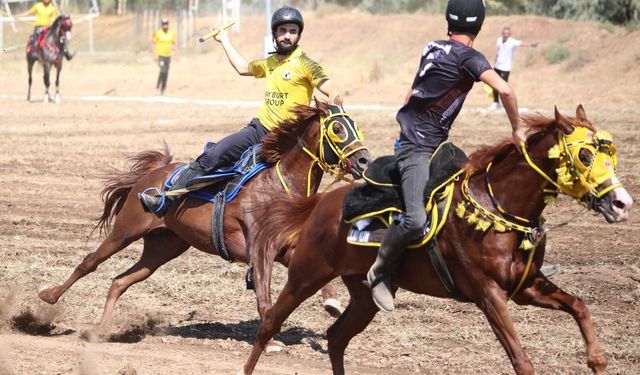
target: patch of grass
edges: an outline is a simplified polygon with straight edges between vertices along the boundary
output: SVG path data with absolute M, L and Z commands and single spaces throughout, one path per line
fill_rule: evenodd
M 575 38 L 575 33 L 572 31 L 570 31 L 566 33 L 561 35 L 557 38 L 557 42 L 561 44 L 564 44 L 570 41 Z
M 588 50 L 579 50 L 576 54 L 569 62 L 566 67 L 566 70 L 569 71 L 579 70 L 593 61 L 593 57 L 591 55 Z
M 624 67 L 624 71 L 628 71 L 637 66 L 640 64 L 640 52 L 637 52 L 632 55 L 631 59 L 630 59 L 625 63 Z
M 568 47 L 563 46 L 553 43 L 543 48 L 542 52 L 545 58 L 549 64 L 556 64 L 561 62 L 567 59 L 572 55 Z
M 604 22 L 600 23 L 600 28 L 608 32 L 608 33 L 612 33 L 615 31 L 615 27 L 612 23 L 608 22 Z

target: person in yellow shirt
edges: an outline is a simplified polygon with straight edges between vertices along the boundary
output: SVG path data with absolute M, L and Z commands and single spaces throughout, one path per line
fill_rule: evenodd
M 221 43 L 231 65 L 240 75 L 266 79 L 263 99 L 257 114 L 244 128 L 207 147 L 203 153 L 194 161 L 189 166 L 173 185 L 170 190 L 183 189 L 192 178 L 203 175 L 210 171 L 231 165 L 238 160 L 244 151 L 253 145 L 260 143 L 263 137 L 278 126 L 284 120 L 294 117 L 292 109 L 301 104 L 309 106 L 315 87 L 332 101 L 335 97 L 335 92 L 329 79 L 320 65 L 308 57 L 298 45 L 304 26 L 302 15 L 297 9 L 285 6 L 276 10 L 272 16 L 271 23 L 272 35 L 275 45 L 275 52 L 266 58 L 247 62 L 232 45 L 227 34 L 223 30 L 215 39 Z M 174 200 L 174 196 L 158 196 L 142 193 L 138 195 L 145 210 L 161 216 Z
M 21 17 L 35 15 L 34 27 L 34 31 L 29 40 L 30 44 L 35 48 L 39 34 L 46 28 L 50 26 L 59 14 L 57 10 L 53 5 L 50 0 L 42 0 L 35 4 L 27 11 L 17 15 L 16 17 Z M 71 60 L 73 56 L 68 50 L 66 44 L 64 45 L 63 52 L 67 60 Z
M 161 22 L 161 28 L 155 32 L 152 39 L 153 51 L 155 57 L 155 61 L 159 64 L 160 70 L 156 87 L 160 95 L 164 95 L 166 88 L 171 58 L 173 51 L 176 47 L 176 35 L 174 31 L 169 29 L 169 21 L 165 17 Z

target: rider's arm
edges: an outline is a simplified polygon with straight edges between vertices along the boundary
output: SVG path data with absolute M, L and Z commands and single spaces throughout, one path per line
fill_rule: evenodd
M 336 97 L 339 95 L 333 84 L 331 80 L 327 79 L 323 81 L 316 88 L 328 98 L 330 102 L 334 102 Z
M 480 75 L 480 80 L 490 86 L 499 93 L 499 95 L 510 122 L 511 123 L 514 140 L 518 143 L 525 140 L 524 128 L 520 126 L 520 120 L 518 112 L 517 98 L 515 93 L 509 84 L 500 77 L 494 70 L 491 69 L 484 72 Z
M 229 61 L 233 67 L 240 75 L 245 76 L 251 76 L 252 74 L 249 70 L 249 65 L 246 59 L 242 57 L 232 44 L 226 32 L 222 31 L 214 38 L 221 43 Z
M 35 5 L 28 10 L 22 13 L 20 13 L 13 16 L 16 18 L 24 17 L 28 16 L 33 15 L 36 13 L 36 9 Z

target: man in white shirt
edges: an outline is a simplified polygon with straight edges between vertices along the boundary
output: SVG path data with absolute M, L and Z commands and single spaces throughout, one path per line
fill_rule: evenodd
M 498 38 L 496 44 L 497 49 L 494 69 L 500 77 L 507 81 L 512 68 L 513 55 L 516 48 L 520 46 L 525 46 L 536 47 L 539 42 L 526 43 L 511 37 L 511 28 L 508 26 L 504 26 L 502 30 L 501 37 Z M 501 107 L 498 94 L 494 89 L 493 94 L 494 102 L 489 109 L 495 110 Z

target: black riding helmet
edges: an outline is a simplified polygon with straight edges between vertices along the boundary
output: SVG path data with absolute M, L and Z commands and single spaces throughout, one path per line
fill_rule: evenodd
M 302 15 L 297 9 L 287 6 L 283 6 L 275 11 L 272 16 L 271 23 L 271 28 L 274 35 L 278 26 L 287 23 L 293 23 L 299 25 L 299 34 L 301 34 L 304 27 L 304 23 Z
M 485 0 L 449 0 L 446 9 L 446 18 L 448 25 L 448 32 L 450 36 L 452 32 L 466 33 L 476 35 L 478 34 L 485 18 Z

